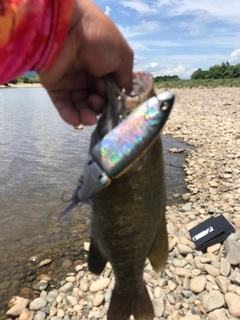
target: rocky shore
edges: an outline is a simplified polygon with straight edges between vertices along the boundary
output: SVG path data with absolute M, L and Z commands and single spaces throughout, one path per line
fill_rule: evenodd
M 175 107 L 164 130 L 164 134 L 170 135 L 191 145 L 193 150 L 187 150 L 188 156 L 183 168 L 186 174 L 185 180 L 189 193 L 182 195 L 174 194 L 175 198 L 181 196 L 186 200 L 184 204 L 167 207 L 167 216 L 169 239 L 169 258 L 166 270 L 159 275 L 155 274 L 147 260 L 144 272 L 144 276 L 150 296 L 153 302 L 155 313 L 155 320 L 198 320 L 202 319 L 215 320 L 239 319 L 240 315 L 240 99 L 240 88 L 219 88 L 209 89 L 199 88 L 197 89 L 178 89 L 174 90 L 177 96 Z M 114 283 L 113 272 L 109 263 L 101 276 L 97 277 L 88 271 L 86 263 L 81 260 L 75 260 L 75 270 L 69 270 L 65 278 L 54 287 L 51 286 L 51 275 L 42 274 L 34 285 L 34 296 L 29 297 L 28 287 L 22 292 L 21 297 L 14 297 L 9 303 L 9 309 L 6 314 L 6 319 L 33 320 L 52 319 L 50 320 L 105 319 Z M 207 248 L 207 252 L 197 251 L 189 235 L 189 230 L 208 218 L 219 214 L 223 215 L 236 229 L 223 244 L 219 243 Z M 52 263 L 50 261 L 43 261 L 42 264 Z M 89 243 L 84 244 L 86 251 Z
M 7 87 L 6 85 L 0 85 L 0 88 L 6 88 L 4 89 L 9 88 L 42 88 L 42 85 L 39 83 L 31 83 L 33 84 L 29 83 L 30 84 L 26 83 L 17 83 L 19 84 L 8 83 Z

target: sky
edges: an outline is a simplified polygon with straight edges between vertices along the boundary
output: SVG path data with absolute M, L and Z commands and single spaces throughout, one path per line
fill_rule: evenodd
M 130 1 L 120 0 L 93 0 L 109 17 L 117 26 L 134 51 L 135 58 L 134 63 L 134 70 L 149 72 L 155 76 L 168 75 L 178 75 L 181 79 L 189 78 L 194 71 L 199 68 L 206 70 L 213 65 L 228 61 L 232 64 L 240 63 L 240 0 L 144 0 L 134 0 Z

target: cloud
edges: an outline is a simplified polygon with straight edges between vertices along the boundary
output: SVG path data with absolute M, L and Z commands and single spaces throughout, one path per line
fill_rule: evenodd
M 135 59 L 134 69 L 137 70 L 142 70 L 140 71 L 151 73 L 154 77 L 158 76 L 171 75 L 177 75 L 181 78 L 186 79 L 184 78 L 189 78 L 192 74 L 197 68 L 187 68 L 182 65 L 182 64 L 175 66 L 174 65 L 166 67 L 161 67 L 161 65 L 155 61 L 147 63 L 146 62 L 144 58 L 140 56 L 140 58 L 138 55 L 138 59 Z
M 185 15 L 187 14 L 192 15 L 198 17 L 203 21 L 212 17 L 219 18 L 223 20 L 232 21 L 233 18 L 235 22 L 239 21 L 240 1 L 234 0 L 203 0 L 199 1 L 187 0 L 153 0 L 149 1 L 137 0 L 130 1 L 121 1 L 120 3 L 124 8 L 129 8 L 136 11 L 140 14 L 148 15 L 151 14 L 161 14 L 162 17 L 167 16 Z
M 163 8 L 167 14 L 171 16 L 176 15 L 191 14 L 197 16 L 202 16 L 203 20 L 205 15 L 210 15 L 217 18 L 221 18 L 222 20 L 226 20 L 230 21 L 234 18 L 239 19 L 240 2 L 235 0 L 227 0 L 229 1 L 221 0 L 203 0 L 199 1 L 187 0 L 156 0 L 156 6 L 164 12 Z
M 158 9 L 156 8 L 154 3 L 154 1 L 152 5 L 150 5 L 148 4 L 143 1 L 139 0 L 135 0 L 131 1 L 121 1 L 121 4 L 125 7 L 129 8 L 136 11 L 141 14 L 156 14 L 158 13 Z
M 108 6 L 106 6 L 105 13 L 108 17 L 110 14 L 111 8 Z
M 153 76 L 157 76 L 170 75 L 177 75 L 181 78 L 189 78 L 196 69 L 197 68 L 192 69 L 188 69 L 187 71 L 183 65 L 180 65 L 176 66 L 172 66 L 160 69 L 158 71 L 154 71 L 153 74 Z
M 143 20 L 137 25 L 122 27 L 124 26 L 118 26 L 119 29 L 126 39 L 138 36 L 143 36 L 144 34 L 156 32 L 160 30 L 161 26 L 161 24 L 157 21 L 147 21 Z
M 231 55 L 231 59 L 230 57 L 229 62 L 240 62 L 240 49 L 237 49 L 233 51 Z

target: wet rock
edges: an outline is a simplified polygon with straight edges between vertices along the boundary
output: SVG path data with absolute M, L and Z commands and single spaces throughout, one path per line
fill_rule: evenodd
M 40 291 L 45 290 L 48 286 L 48 281 L 42 280 L 40 281 L 33 286 L 34 291 L 35 290 L 39 290 Z
M 72 265 L 72 261 L 68 259 L 65 259 L 62 264 L 62 269 L 66 270 L 70 269 Z
M 15 317 L 19 316 L 26 307 L 27 306 L 29 301 L 30 300 L 26 299 L 21 298 L 23 299 L 18 299 L 16 304 L 15 304 L 5 313 L 9 316 Z
M 44 259 L 46 260 L 42 260 L 38 265 L 38 269 L 39 268 L 43 266 L 51 263 L 52 261 L 52 259 Z

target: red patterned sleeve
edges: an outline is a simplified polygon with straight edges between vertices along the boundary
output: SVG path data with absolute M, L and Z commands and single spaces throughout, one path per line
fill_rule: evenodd
M 41 72 L 48 70 L 54 61 L 59 52 L 68 32 L 71 21 L 73 8 L 73 0 L 0 0 L 0 83 L 13 79 L 29 70 L 34 70 Z

